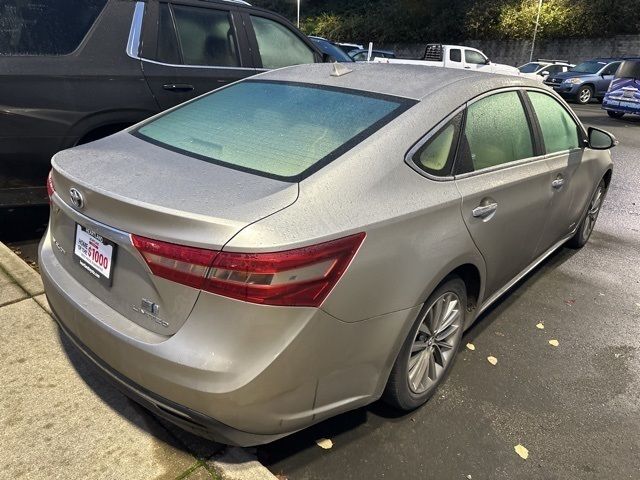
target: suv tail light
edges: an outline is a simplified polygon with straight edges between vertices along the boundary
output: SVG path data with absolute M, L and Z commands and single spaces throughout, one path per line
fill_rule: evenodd
M 254 303 L 285 306 L 320 306 L 347 268 L 365 238 L 364 232 L 339 239 L 303 248 L 271 253 L 248 253 L 222 252 L 173 244 L 131 235 L 133 245 L 140 251 L 151 270 L 155 275 L 193 287 L 228 297 Z
M 46 182 L 47 192 L 49 200 L 49 202 L 51 202 L 51 198 L 55 190 L 52 178 L 52 170 L 50 170 Z

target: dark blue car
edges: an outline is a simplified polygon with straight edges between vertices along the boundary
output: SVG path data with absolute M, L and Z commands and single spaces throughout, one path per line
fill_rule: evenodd
M 593 98 L 600 99 L 604 97 L 615 74 L 623 59 L 619 58 L 599 58 L 584 62 L 566 72 L 551 75 L 545 79 L 544 83 L 552 88 L 558 93 L 567 99 L 582 104 L 588 104 Z
M 602 108 L 606 110 L 609 115 L 614 118 L 620 118 L 626 114 L 631 114 L 640 115 L 640 59 L 636 60 L 628 60 L 622 63 L 617 72 L 603 100 Z

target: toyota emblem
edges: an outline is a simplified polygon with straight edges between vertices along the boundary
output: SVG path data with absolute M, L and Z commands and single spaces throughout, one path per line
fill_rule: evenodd
M 84 207 L 84 199 L 80 191 L 74 187 L 71 187 L 69 191 L 71 201 L 76 208 L 81 209 Z

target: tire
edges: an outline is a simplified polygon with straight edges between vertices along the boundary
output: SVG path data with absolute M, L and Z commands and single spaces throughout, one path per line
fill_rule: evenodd
M 578 91 L 576 95 L 576 102 L 582 105 L 588 104 L 593 98 L 594 91 L 591 86 L 586 85 L 581 87 Z
M 598 216 L 606 193 L 606 186 L 603 178 L 601 179 L 596 189 L 591 198 L 586 212 L 584 217 L 578 226 L 577 230 L 573 237 L 567 242 L 567 246 L 575 249 L 582 248 L 588 241 L 595 225 Z
M 612 118 L 619 119 L 623 117 L 625 113 L 623 112 L 619 112 L 611 111 L 607 110 L 607 114 Z
M 422 405 L 431 397 L 446 378 L 455 359 L 457 351 L 461 342 L 467 305 L 467 297 L 465 283 L 458 277 L 447 277 L 428 298 L 411 328 L 394 363 L 382 400 L 401 411 L 410 411 Z M 432 335 L 434 323 L 436 324 L 436 336 Z M 445 314 L 455 310 L 456 313 Z

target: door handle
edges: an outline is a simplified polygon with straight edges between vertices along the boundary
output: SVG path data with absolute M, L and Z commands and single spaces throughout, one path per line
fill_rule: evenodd
M 163 89 L 170 91 L 181 92 L 186 92 L 194 90 L 194 86 L 189 84 L 176 84 L 172 83 L 170 84 L 165 84 L 163 85 Z
M 551 184 L 553 188 L 557 189 L 561 188 L 564 184 L 564 178 L 560 177 L 557 177 L 557 178 L 553 180 Z
M 487 217 L 492 214 L 497 210 L 498 204 L 494 202 L 485 205 L 481 205 L 474 208 L 472 212 L 473 217 L 479 218 L 483 218 Z

